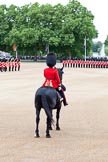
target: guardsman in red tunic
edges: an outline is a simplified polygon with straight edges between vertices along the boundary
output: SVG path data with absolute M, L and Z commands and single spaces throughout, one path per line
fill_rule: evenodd
M 14 60 L 15 72 L 17 69 L 17 58 L 15 58 Z
M 2 68 L 5 73 L 6 71 L 6 60 L 7 59 L 3 58 L 2 63 Z
M 2 63 L 1 62 L 1 58 L 0 60 L 0 70 L 1 72 Z
M 59 88 L 61 84 L 60 78 L 57 70 L 54 66 L 55 66 L 56 62 L 56 55 L 53 53 L 49 53 L 47 56 L 46 61 L 48 68 L 45 68 L 44 71 L 45 83 L 44 81 L 43 86 L 50 86 L 56 89 L 60 94 L 63 98 L 63 100 L 64 106 L 68 105 L 68 102 L 67 104 L 66 99 L 63 91 L 62 88 Z
M 18 71 L 20 71 L 20 59 L 17 59 L 17 63 Z
M 1 63 L 0 68 L 1 66 L 1 72 L 3 72 L 3 59 L 1 59 Z
M 6 73 L 7 69 L 7 59 L 5 59 L 4 64 L 4 70 Z
M 10 73 L 11 70 L 11 57 L 8 61 L 8 67 Z
M 0 70 L 2 73 L 2 63 L 0 58 Z
M 14 71 L 14 58 L 12 58 L 11 61 L 12 67 L 12 71 Z
M 4 57 L 2 60 L 2 72 L 4 72 Z

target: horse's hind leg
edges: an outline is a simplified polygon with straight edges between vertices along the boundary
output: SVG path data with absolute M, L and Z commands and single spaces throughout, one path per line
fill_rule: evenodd
M 59 122 L 60 114 L 60 109 L 62 108 L 58 109 L 57 108 L 56 117 L 56 130 L 60 130 Z
M 39 134 L 39 127 L 40 115 L 40 109 L 37 109 L 36 107 L 36 124 L 35 137 L 40 137 Z
M 47 117 L 47 123 L 46 134 L 46 138 L 51 138 L 50 134 L 50 130 L 49 127 L 51 124 L 51 119 L 50 121 L 49 117 Z
M 51 122 L 49 124 L 49 130 L 53 130 Z M 53 118 L 53 114 L 52 114 L 52 118 Z M 51 112 L 52 113 L 52 110 Z

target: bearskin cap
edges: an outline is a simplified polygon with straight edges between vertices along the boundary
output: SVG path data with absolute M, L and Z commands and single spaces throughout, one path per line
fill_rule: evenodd
M 56 54 L 54 53 L 49 53 L 48 55 L 47 53 L 46 62 L 46 63 L 48 67 L 52 67 L 56 65 Z

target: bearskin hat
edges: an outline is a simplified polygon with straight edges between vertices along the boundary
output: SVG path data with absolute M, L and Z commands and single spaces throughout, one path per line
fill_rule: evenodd
M 54 67 L 52 66 L 56 65 L 56 57 L 55 53 L 49 53 L 48 55 L 47 53 L 46 62 L 46 63 L 48 67 Z

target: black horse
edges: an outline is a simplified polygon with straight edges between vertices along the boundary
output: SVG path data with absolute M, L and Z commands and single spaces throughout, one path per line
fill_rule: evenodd
M 36 91 L 35 95 L 35 99 L 34 102 L 36 110 L 36 124 L 35 137 L 40 137 L 39 134 L 39 129 L 40 113 L 42 107 L 44 109 L 47 116 L 47 121 L 46 134 L 46 138 L 50 138 L 51 137 L 50 134 L 51 125 L 55 123 L 54 122 L 52 115 L 52 111 L 53 109 L 57 109 L 56 114 L 56 130 L 60 130 L 59 121 L 60 112 L 62 104 L 60 100 L 60 96 L 56 89 L 55 89 L 52 87 L 41 87 Z M 62 84 L 63 67 L 58 69 L 57 68 L 60 78 Z

